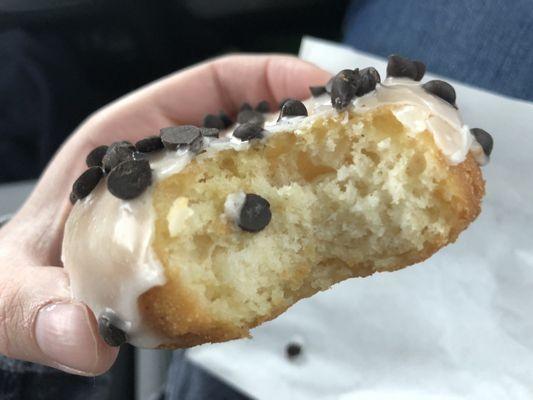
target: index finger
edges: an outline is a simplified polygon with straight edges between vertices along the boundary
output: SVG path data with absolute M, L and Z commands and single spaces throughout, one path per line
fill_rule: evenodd
M 237 55 L 223 57 L 187 70 L 155 85 L 153 95 L 166 115 L 182 121 L 199 122 L 204 115 L 209 112 L 214 113 L 222 109 L 229 114 L 235 114 L 242 103 L 247 102 L 254 104 L 265 99 L 272 106 L 277 105 L 282 99 L 290 97 L 299 99 L 309 97 L 309 86 L 325 84 L 330 74 L 323 70 L 311 64 L 290 56 L 272 55 L 261 56 L 247 55 Z M 178 93 L 180 97 L 185 96 L 187 98 L 175 98 Z
M 309 86 L 325 84 L 330 77 L 329 73 L 311 64 L 292 56 L 276 55 L 232 55 L 205 62 L 173 74 L 136 91 L 98 112 L 92 122 L 93 127 L 92 132 L 109 132 L 113 137 L 106 136 L 107 141 L 118 140 L 126 136 L 134 140 L 157 132 L 161 127 L 188 123 L 200 125 L 203 117 L 209 113 L 217 113 L 221 110 L 230 115 L 236 114 L 240 105 L 245 101 L 253 104 L 266 99 L 274 110 L 281 100 L 288 97 L 300 99 L 309 97 Z M 94 145 L 101 144 L 103 137 L 91 135 L 89 139 Z
M 268 100 L 273 110 L 284 97 L 305 98 L 309 96 L 308 86 L 325 84 L 330 77 L 329 73 L 311 64 L 292 56 L 274 55 L 232 55 L 205 62 L 178 72 L 146 86 L 114 102 L 91 116 L 63 146 L 50 164 L 23 210 L 27 210 L 27 220 L 29 225 L 35 228 L 34 207 L 39 208 L 43 228 L 57 241 L 61 237 L 50 232 L 60 232 L 68 211 L 68 192 L 73 181 L 85 167 L 85 155 L 95 147 L 121 140 L 136 141 L 146 136 L 158 134 L 162 127 L 189 123 L 200 125 L 205 114 L 224 110 L 228 115 L 236 114 L 240 105 L 245 101 L 255 104 L 262 100 Z M 64 199 L 60 214 L 56 207 L 57 199 Z M 45 218 L 42 204 L 51 205 Z M 16 218 L 21 219 L 25 213 L 21 211 Z M 50 191 L 50 187 L 62 189 Z

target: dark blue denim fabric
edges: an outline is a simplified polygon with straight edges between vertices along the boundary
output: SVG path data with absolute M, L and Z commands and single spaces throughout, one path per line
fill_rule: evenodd
M 357 0 L 352 2 L 345 18 L 344 29 L 344 42 L 355 48 L 373 54 L 384 56 L 395 53 L 424 61 L 432 72 L 466 83 L 506 95 L 529 100 L 533 100 L 533 0 L 424 0 Z

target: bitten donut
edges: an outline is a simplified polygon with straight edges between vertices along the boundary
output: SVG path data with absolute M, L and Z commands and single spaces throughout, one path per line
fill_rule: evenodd
M 455 239 L 478 216 L 485 185 L 478 165 L 488 162 L 493 143 L 490 135 L 480 128 L 470 129 L 460 120 L 453 86 L 439 80 L 420 83 L 426 69 L 423 63 L 391 55 L 384 82 L 374 68 L 342 70 L 323 87 L 309 88 L 313 97 L 304 102 L 290 99 L 283 102 L 279 113 L 269 114 L 271 104 L 243 105 L 234 124 L 225 113 L 206 115 L 203 127 L 187 126 L 164 127 L 161 131 L 134 144 L 125 141 L 95 148 L 87 157 L 87 169 L 74 184 L 71 199 L 74 205 L 65 227 L 62 258 L 70 277 L 73 296 L 87 304 L 97 316 L 101 335 L 112 346 L 126 342 L 146 348 L 176 348 L 249 336 L 250 329 L 280 314 L 297 301 L 351 277 L 363 277 L 378 272 L 395 270 L 424 260 Z

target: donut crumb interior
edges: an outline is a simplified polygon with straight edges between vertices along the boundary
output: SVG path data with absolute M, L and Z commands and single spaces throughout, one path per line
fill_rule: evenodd
M 484 189 L 479 170 L 470 155 L 462 165 L 450 166 L 437 148 L 429 131 L 414 133 L 396 119 L 391 106 L 361 115 L 347 112 L 317 118 L 296 132 L 274 134 L 263 142 L 256 143 L 247 151 L 226 150 L 210 155 L 199 155 L 181 172 L 158 183 L 154 191 L 153 203 L 156 214 L 156 229 L 153 247 L 166 272 L 168 283 L 147 293 L 151 300 L 144 302 L 147 314 L 159 328 L 172 337 L 188 336 L 188 344 L 194 343 L 193 336 L 224 340 L 245 335 L 249 328 L 274 317 L 298 300 L 349 277 L 366 276 L 379 271 L 391 271 L 422 260 L 455 238 L 479 212 L 479 200 Z M 262 231 L 255 233 L 245 232 L 224 216 L 224 203 L 228 195 L 240 191 L 257 194 L 270 201 L 272 220 Z

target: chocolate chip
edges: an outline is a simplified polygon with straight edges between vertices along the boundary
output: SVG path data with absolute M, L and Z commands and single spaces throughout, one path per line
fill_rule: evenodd
M 146 153 L 154 152 L 160 150 L 164 148 L 161 138 L 158 136 L 151 136 L 146 138 L 142 139 L 135 143 L 135 147 L 139 152 Z
M 333 79 L 331 90 L 331 102 L 334 108 L 338 110 L 344 109 L 356 95 L 360 86 L 360 76 L 358 70 L 341 70 Z
M 246 123 L 252 123 L 258 125 L 263 125 L 265 121 L 265 119 L 262 113 L 256 111 L 250 110 L 242 110 L 244 111 L 240 111 L 237 117 L 237 122 L 241 124 Z
M 472 128 L 470 131 L 482 148 L 486 156 L 490 156 L 491 153 L 493 149 L 493 146 L 494 142 L 492 137 L 489 133 L 484 130 L 480 128 Z
M 297 100 L 289 99 L 283 105 L 281 109 L 278 121 L 284 117 L 305 116 L 309 115 L 305 106 L 301 101 Z
M 252 110 L 253 110 L 252 106 L 247 102 L 243 102 L 241 106 L 239 111 Z
M 279 108 L 281 111 L 282 106 L 283 108 L 284 103 L 292 99 L 288 98 L 285 98 L 281 100 L 279 104 Z
M 257 232 L 262 230 L 269 224 L 271 217 L 270 205 L 267 200 L 258 195 L 249 193 L 247 194 L 239 216 L 238 226 L 245 231 L 250 232 Z
M 87 155 L 86 160 L 86 164 L 88 167 L 92 167 L 96 166 L 101 167 L 102 165 L 102 160 L 107 151 L 108 147 L 109 146 L 103 145 L 95 148 Z
M 91 192 L 97 185 L 104 174 L 102 168 L 94 166 L 96 167 L 91 167 L 81 174 L 77 180 L 73 183 L 72 190 L 77 199 L 82 199 L 89 195 Z
M 142 152 L 136 151 L 135 151 L 132 156 L 132 159 L 135 160 L 146 160 L 148 159 L 147 154 Z
M 426 66 L 423 62 L 415 60 L 413 62 L 417 70 L 417 76 L 415 77 L 415 81 L 420 81 L 423 77 L 426 71 Z
M 121 162 L 132 159 L 133 153 L 135 150 L 135 146 L 131 143 L 127 141 L 121 141 L 112 143 L 107 150 L 102 160 L 102 164 L 106 172 L 108 172 Z
M 331 92 L 333 81 L 335 77 L 334 75 L 332 78 L 331 77 L 327 83 L 326 82 L 325 88 L 327 93 L 331 93 Z
M 207 128 L 216 128 L 221 130 L 225 128 L 225 125 L 223 120 L 219 116 L 211 114 L 209 114 L 204 117 L 203 124 L 203 126 Z
M 289 343 L 285 349 L 287 357 L 290 359 L 294 359 L 299 356 L 302 352 L 302 348 L 300 344 L 294 343 Z
M 245 123 L 238 126 L 234 131 L 233 136 L 241 139 L 241 141 L 247 141 L 253 139 L 259 139 L 263 138 L 265 130 L 262 127 L 262 126 L 251 123 Z
M 200 128 L 201 135 L 204 137 L 211 137 L 218 138 L 219 136 L 220 130 L 216 128 L 208 128 L 202 127 L 204 128 Z
M 387 72 L 387 76 L 394 77 L 402 77 L 409 78 L 415 80 L 419 76 L 419 72 L 417 67 L 414 62 L 408 59 L 398 55 L 391 55 L 388 57 Z
M 189 150 L 195 154 L 197 154 L 201 152 L 203 150 L 204 144 L 203 136 L 200 136 L 197 138 L 190 144 L 189 149 Z
M 368 67 L 363 69 L 359 71 L 360 80 L 360 84 L 355 96 L 362 96 L 374 90 L 377 84 L 377 83 L 381 82 L 379 73 L 376 69 L 372 67 Z
M 103 339 L 108 345 L 113 347 L 117 347 L 127 342 L 127 336 L 125 332 L 118 327 L 123 324 L 122 323 L 115 314 L 109 311 L 105 311 L 99 316 L 98 321 L 98 330 L 100 335 Z
M 454 106 L 455 106 L 456 94 L 454 88 L 448 83 L 444 81 L 440 80 L 431 80 L 422 85 L 423 88 L 430 93 L 440 98 Z
M 134 198 L 142 194 L 151 183 L 152 181 L 152 174 L 148 160 L 130 160 L 123 162 L 117 166 L 109 173 L 107 181 L 107 188 L 114 196 L 125 200 Z
M 317 97 L 325 93 L 326 93 L 326 87 L 324 86 L 310 86 L 309 89 L 313 97 Z
M 186 145 L 190 145 L 201 136 L 201 132 L 199 128 L 191 125 L 182 125 L 184 126 L 169 127 L 161 129 L 160 134 L 163 143 L 165 147 L 170 150 L 174 150 L 181 146 Z
M 264 101 L 259 102 L 254 110 L 262 113 L 269 113 L 271 109 L 269 104 L 266 100 L 262 100 Z
M 222 120 L 224 124 L 224 128 L 227 128 L 233 124 L 233 122 L 229 117 L 229 116 L 222 111 L 219 114 L 220 119 Z
M 71 203 L 71 204 L 75 204 L 78 199 L 75 193 L 73 192 L 71 192 L 69 198 L 69 199 Z

